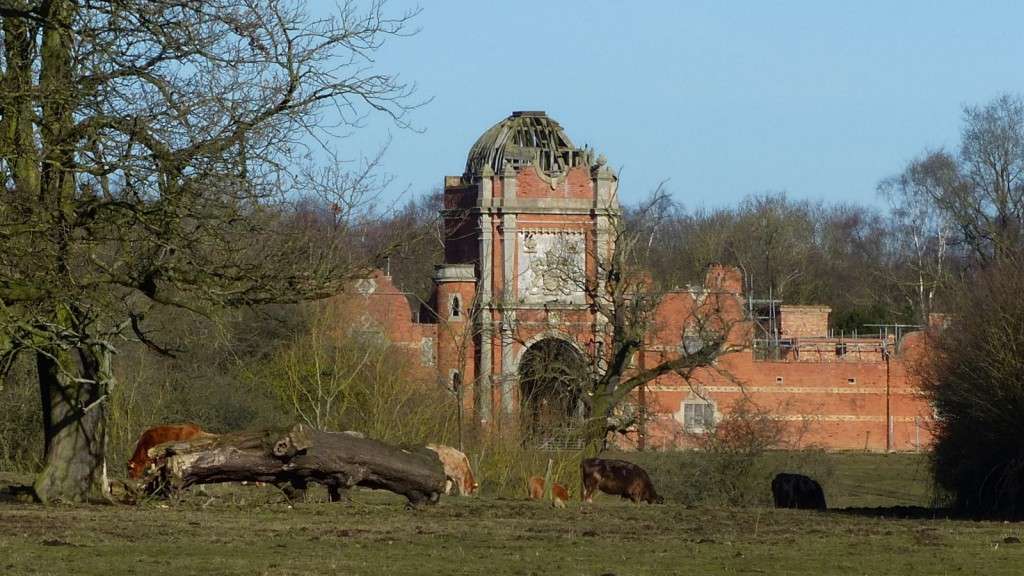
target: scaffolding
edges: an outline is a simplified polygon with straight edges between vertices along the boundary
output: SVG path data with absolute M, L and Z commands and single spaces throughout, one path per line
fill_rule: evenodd
M 887 359 L 899 343 L 906 332 L 921 329 L 920 325 L 899 323 L 877 324 L 865 324 L 866 332 L 835 330 L 829 329 L 824 337 L 788 337 L 783 335 L 781 311 L 782 300 L 769 291 L 768 298 L 747 297 L 747 315 L 753 326 L 752 345 L 755 360 L 766 361 L 813 362 L 830 361 L 874 361 Z
M 781 337 L 781 322 L 780 307 L 783 300 L 775 298 L 770 289 L 768 299 L 747 298 L 748 317 L 753 323 L 754 332 L 753 337 L 753 342 L 756 360 L 780 360 L 784 341 Z
M 866 324 L 863 326 L 870 328 L 877 328 L 879 335 L 882 339 L 888 340 L 889 336 L 892 335 L 895 343 L 899 343 L 903 336 L 904 332 L 909 331 L 920 330 L 923 326 L 915 324 L 904 324 L 894 323 L 892 324 Z

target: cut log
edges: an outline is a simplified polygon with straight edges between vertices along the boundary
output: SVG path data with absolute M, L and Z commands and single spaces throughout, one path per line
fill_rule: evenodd
M 355 486 L 387 490 L 405 496 L 411 505 L 436 502 L 444 489 L 445 473 L 437 454 L 425 448 L 408 450 L 346 432 L 321 432 L 300 424 L 288 430 L 233 433 L 162 444 L 148 451 L 154 462 L 144 482 L 150 492 L 164 486 L 179 490 L 192 485 L 223 482 L 258 481 L 301 488 L 311 481 L 327 486 L 332 500 L 340 499 L 342 491 Z

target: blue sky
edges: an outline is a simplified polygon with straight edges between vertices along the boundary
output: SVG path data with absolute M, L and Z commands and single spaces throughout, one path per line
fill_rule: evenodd
M 418 84 L 418 95 L 434 100 L 411 116 L 420 133 L 399 129 L 378 117 L 346 140 L 332 144 L 348 157 L 371 152 L 392 134 L 384 168 L 395 178 L 389 198 L 404 190 L 416 195 L 440 186 L 443 176 L 461 174 L 469 147 L 482 132 L 514 110 L 543 110 L 560 122 L 577 145 L 591 144 L 622 171 L 622 197 L 628 203 L 644 198 L 663 179 L 676 199 L 688 206 L 727 207 L 754 193 L 785 190 L 791 197 L 882 204 L 874 192 L 877 183 L 927 148 L 957 146 L 963 105 L 983 103 L 1005 92 L 1024 93 L 1024 2 L 855 1 L 847 2 L 534 1 L 496 2 L 441 0 L 422 3 L 417 35 L 391 42 L 378 54 L 377 66 Z M 399 11 L 417 3 L 391 0 L 389 9 Z

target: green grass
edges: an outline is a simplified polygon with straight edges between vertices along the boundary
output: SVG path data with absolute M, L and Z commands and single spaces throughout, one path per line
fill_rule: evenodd
M 828 453 L 818 451 L 788 452 L 764 452 L 744 473 L 748 476 L 740 479 L 739 489 L 747 492 L 740 500 L 756 505 L 771 506 L 770 482 L 776 473 L 786 471 L 806 474 L 819 481 L 823 487 L 830 508 L 910 506 L 931 506 L 934 499 L 927 454 L 881 454 L 852 452 Z M 654 452 L 621 454 L 616 456 L 636 462 L 648 470 L 658 490 L 668 499 L 689 504 L 708 503 L 708 493 L 715 490 L 723 479 L 731 481 L 735 466 L 726 465 L 718 467 L 709 465 L 706 454 L 692 452 Z
M 779 511 L 763 507 L 743 508 L 688 506 L 676 502 L 660 506 L 636 505 L 603 496 L 587 507 L 575 502 L 562 511 L 540 503 L 491 497 L 443 499 L 437 506 L 405 511 L 402 499 L 386 493 L 356 490 L 351 503 L 331 504 L 321 501 L 288 505 L 274 489 L 219 485 L 172 502 L 151 502 L 136 506 L 45 507 L 12 501 L 0 502 L 0 574 L 158 575 L 221 574 L 599 574 L 1021 574 L 1024 570 L 1024 544 L 1006 542 L 1007 537 L 1023 539 L 1021 525 L 989 522 L 890 519 L 839 512 Z M 834 502 L 860 506 L 920 504 L 927 491 L 926 477 L 905 472 L 921 470 L 920 457 L 852 455 L 829 456 L 835 468 L 830 480 Z M 639 455 L 669 495 L 671 480 L 657 476 L 658 466 L 668 467 L 672 455 Z M 859 482 L 875 482 L 869 490 Z
M 857 453 L 828 455 L 833 473 L 825 485 L 834 496 L 830 505 L 837 507 L 929 506 L 933 504 L 934 496 L 930 474 L 928 456 L 923 454 L 886 455 Z

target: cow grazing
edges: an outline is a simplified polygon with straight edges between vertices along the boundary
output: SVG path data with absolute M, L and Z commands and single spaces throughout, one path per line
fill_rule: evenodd
M 775 508 L 813 509 L 826 510 L 826 501 L 822 488 L 818 482 L 804 475 L 787 473 L 780 473 L 775 476 L 771 485 Z
M 570 495 L 567 488 L 557 483 L 553 483 L 551 488 L 552 492 L 552 499 L 554 507 L 565 508 L 565 503 L 569 501 Z
M 428 444 L 427 448 L 437 453 L 445 472 L 446 477 L 445 494 L 450 495 L 456 488 L 459 495 L 472 495 L 480 485 L 475 480 L 468 458 L 465 454 L 454 448 L 444 445 Z
M 663 503 L 664 499 L 657 494 L 651 481 L 645 470 L 638 465 L 625 461 L 619 460 L 590 458 L 581 461 L 582 490 L 581 499 L 587 502 L 592 502 L 594 492 L 598 489 L 612 495 L 618 495 L 635 503 L 642 501 L 650 503 Z
M 529 500 L 542 500 L 544 497 L 544 490 L 545 478 L 538 476 L 531 476 L 527 482 L 527 489 Z M 566 503 L 570 498 L 568 490 L 560 484 L 553 482 L 551 486 L 552 505 L 559 508 L 564 508 Z
M 128 476 L 133 479 L 138 479 L 142 477 L 151 460 L 148 454 L 149 449 L 165 442 L 187 440 L 201 436 L 208 435 L 197 424 L 187 423 L 186 424 L 162 425 L 152 427 L 144 431 L 137 442 L 135 450 L 128 464 Z
M 539 476 L 531 476 L 527 481 L 527 486 L 528 498 L 531 500 L 542 500 L 544 495 L 544 478 Z

